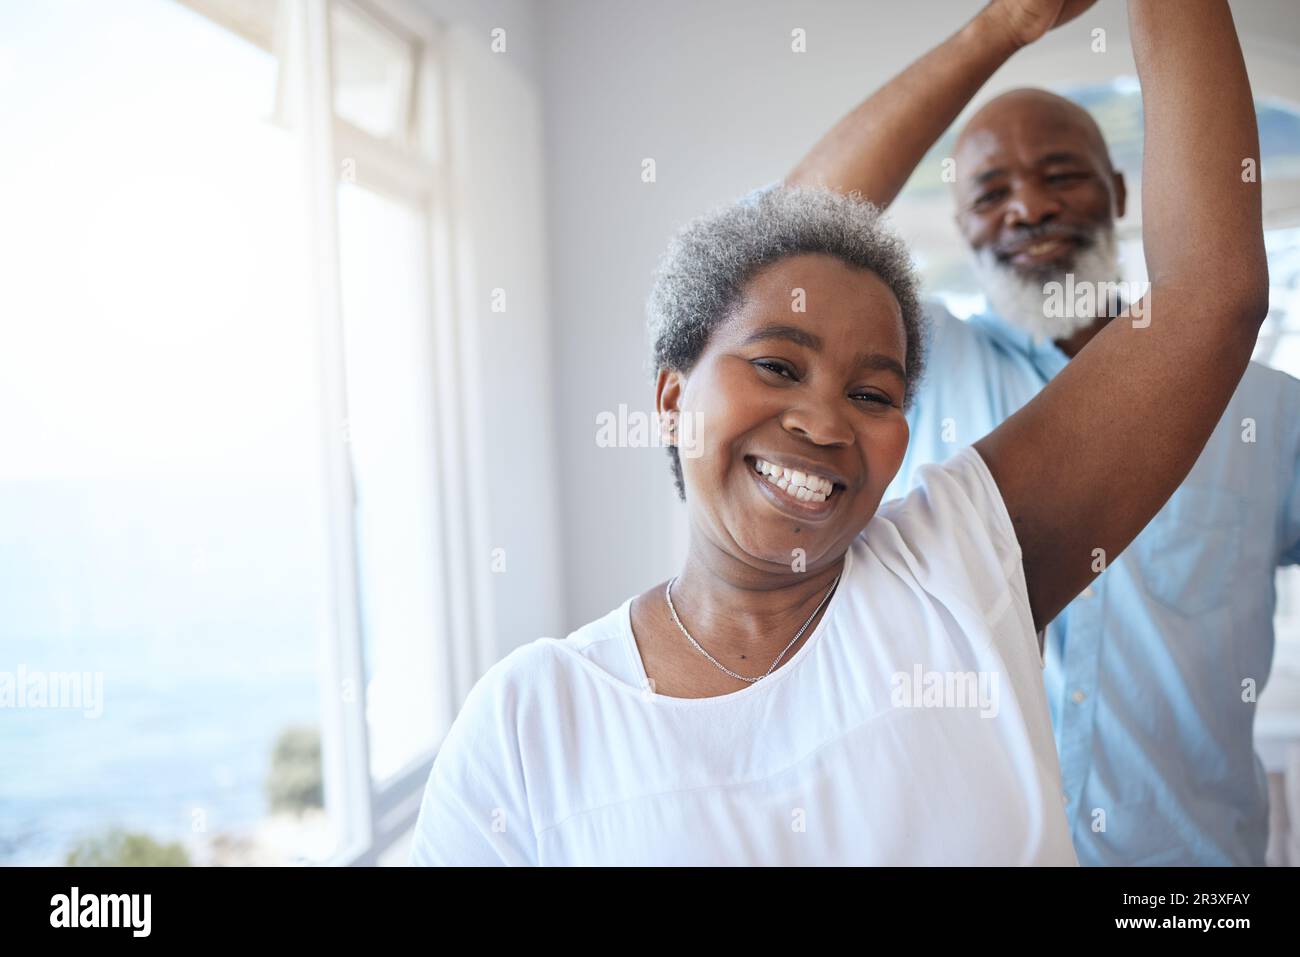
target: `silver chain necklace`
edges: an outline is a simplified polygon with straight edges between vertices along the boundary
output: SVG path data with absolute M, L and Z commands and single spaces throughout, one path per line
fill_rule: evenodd
M 795 644 L 830 597 L 843 573 L 842 569 L 812 614 L 774 661 L 765 674 L 757 677 L 748 677 L 737 674 L 724 666 L 705 650 L 687 631 L 678 617 L 671 599 L 671 588 L 677 577 L 669 581 L 666 587 L 666 597 L 673 619 L 683 634 L 697 650 L 718 668 L 732 677 L 750 683 L 754 683 L 770 675 L 789 649 Z

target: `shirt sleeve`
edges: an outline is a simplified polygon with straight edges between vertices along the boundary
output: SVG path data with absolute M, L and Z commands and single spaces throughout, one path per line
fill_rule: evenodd
M 516 711 L 520 695 L 513 689 L 509 657 L 491 668 L 475 685 L 440 748 L 427 781 L 408 860 L 413 866 L 527 866 L 537 864 L 536 838 L 531 819 L 516 728 Z
M 1030 652 L 1043 666 L 1042 639 L 1034 627 L 1020 545 L 1000 491 L 983 458 L 973 446 L 964 446 L 945 462 L 927 464 L 918 468 L 915 487 L 903 498 L 883 506 L 880 515 L 893 523 L 906 545 L 907 561 L 924 587 L 968 620 L 984 622 L 993 637 L 1011 642 L 1014 653 Z

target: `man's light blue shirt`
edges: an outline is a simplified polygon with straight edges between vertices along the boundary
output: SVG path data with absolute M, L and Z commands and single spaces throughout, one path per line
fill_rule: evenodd
M 1044 671 L 1073 840 L 1081 865 L 1263 865 L 1268 833 L 1268 798 L 1265 772 L 1253 749 L 1254 703 L 1267 680 L 1273 655 L 1274 573 L 1278 565 L 1300 563 L 1300 381 L 1253 362 L 1188 478 L 1132 544 L 1048 627 Z M 927 371 L 908 417 L 911 433 L 906 459 L 886 497 L 904 493 L 920 465 L 945 458 L 982 437 L 1031 399 L 1069 362 L 1062 350 L 986 313 L 963 323 L 935 302 L 926 304 L 933 330 Z M 1143 468 L 1141 461 L 1116 461 L 1115 470 Z

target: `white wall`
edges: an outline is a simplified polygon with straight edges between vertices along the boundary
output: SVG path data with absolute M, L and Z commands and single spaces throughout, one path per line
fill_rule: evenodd
M 924 5 L 846 0 L 813 3 L 772 0 L 547 0 L 539 23 L 546 124 L 545 174 L 556 366 L 546 373 L 554 385 L 562 503 L 566 626 L 575 628 L 676 572 L 685 549 L 685 508 L 677 501 L 663 449 L 601 449 L 595 443 L 596 415 L 627 406 L 652 413 L 653 390 L 640 371 L 644 356 L 643 307 L 654 265 L 673 230 L 708 207 L 783 175 L 822 132 L 871 90 L 966 20 L 983 4 L 972 0 L 928 0 Z M 1041 85 L 1049 68 L 1061 81 L 1100 79 L 1133 71 L 1123 2 L 1101 0 L 1097 7 L 1013 60 L 991 83 L 990 91 L 1022 84 Z M 1300 31 L 1294 0 L 1244 0 L 1233 7 L 1247 43 L 1295 63 Z M 640 163 L 647 156 L 657 160 L 657 183 L 640 182 Z M 1091 29 L 1107 29 L 1107 54 L 1090 52 Z M 808 53 L 790 52 L 790 30 L 807 30 Z
M 485 50 L 490 31 L 498 27 L 507 31 L 507 55 L 500 61 L 527 82 L 535 83 L 539 80 L 541 60 L 538 44 L 541 20 L 546 5 L 536 0 L 413 0 L 441 22 L 462 28 L 467 35 L 482 36 Z

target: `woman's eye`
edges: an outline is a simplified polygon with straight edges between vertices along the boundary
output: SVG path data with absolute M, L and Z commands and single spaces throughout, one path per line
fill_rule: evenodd
M 861 393 L 853 397 L 859 399 L 864 399 L 871 403 L 875 403 L 886 406 L 892 406 L 892 401 L 886 396 L 876 393 Z
M 762 368 L 781 374 L 789 375 L 789 371 L 784 365 L 768 360 L 757 360 L 754 364 Z
M 758 367 L 790 379 L 795 380 L 792 370 L 782 363 L 771 360 L 754 360 L 753 364 Z M 893 402 L 889 397 L 880 393 L 869 392 L 854 394 L 851 398 L 884 407 L 893 407 Z

